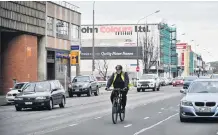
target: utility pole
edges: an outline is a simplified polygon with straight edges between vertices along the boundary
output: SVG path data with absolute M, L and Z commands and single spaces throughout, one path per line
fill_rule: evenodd
M 93 20 L 92 33 L 92 74 L 94 74 L 95 66 L 95 49 L 94 51 L 95 47 L 95 40 L 94 42 L 95 38 L 94 40 L 95 32 L 94 24 L 95 26 L 94 21 L 95 17 L 94 19 L 95 11 L 94 10 L 95 2 L 94 0 L 93 5 Z

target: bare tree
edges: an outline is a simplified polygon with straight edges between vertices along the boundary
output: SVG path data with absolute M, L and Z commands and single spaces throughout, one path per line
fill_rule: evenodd
M 158 49 L 157 44 L 156 46 L 153 38 L 154 37 L 148 38 L 147 42 L 149 43 L 146 43 L 146 39 L 145 36 L 142 40 L 141 42 L 140 40 L 140 45 L 142 46 L 143 56 L 143 60 L 142 60 L 144 68 L 143 73 L 149 73 L 152 66 L 156 66 L 156 65 L 158 61 Z
M 108 71 L 108 67 L 109 63 L 105 57 L 103 60 L 97 60 L 96 63 L 96 69 L 97 69 L 99 74 L 104 80 L 105 82 L 107 77 Z

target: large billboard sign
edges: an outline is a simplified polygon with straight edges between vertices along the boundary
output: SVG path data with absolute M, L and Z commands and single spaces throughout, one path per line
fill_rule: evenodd
M 104 26 L 100 26 L 93 28 L 95 29 L 95 33 L 108 33 L 123 32 L 146 32 L 147 28 L 146 30 L 146 26 L 139 26 L 127 25 L 119 26 L 113 25 L 109 26 L 111 25 L 102 25 Z M 83 33 L 92 33 L 93 29 L 92 26 L 82 26 L 81 31 Z
M 137 55 L 137 47 L 95 47 L 95 59 L 137 59 L 137 57 L 140 59 L 142 59 L 142 47 L 138 47 L 138 56 Z M 82 47 L 81 50 L 81 59 L 92 59 L 92 47 Z

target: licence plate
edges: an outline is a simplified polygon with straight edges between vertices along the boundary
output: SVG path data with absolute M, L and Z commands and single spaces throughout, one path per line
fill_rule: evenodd
M 149 86 L 142 86 L 143 88 L 147 88 Z
M 199 108 L 199 112 L 211 112 L 211 108 L 206 107 L 204 108 Z
M 32 105 L 32 102 L 25 102 L 26 105 Z
M 79 89 L 74 90 L 77 91 L 79 91 Z

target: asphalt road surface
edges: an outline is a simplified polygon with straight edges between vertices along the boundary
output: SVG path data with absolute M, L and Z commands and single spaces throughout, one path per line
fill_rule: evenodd
M 57 106 L 52 111 L 44 110 L 34 111 L 36 110 L 25 110 L 21 112 L 16 112 L 14 106 L 0 106 L 0 135 L 72 135 L 146 135 L 214 135 L 218 134 L 217 121 L 202 121 L 183 123 L 179 121 L 178 109 L 179 111 L 178 105 L 182 95 L 179 91 L 179 87 L 174 88 L 171 86 L 161 87 L 161 90 L 157 92 L 141 92 L 139 93 L 134 89 L 128 92 L 128 101 L 126 111 L 126 117 L 124 122 L 119 122 L 116 124 L 112 124 L 111 113 L 110 92 L 104 92 L 101 90 L 101 96 L 67 98 L 67 103 L 65 108 L 61 109 Z

